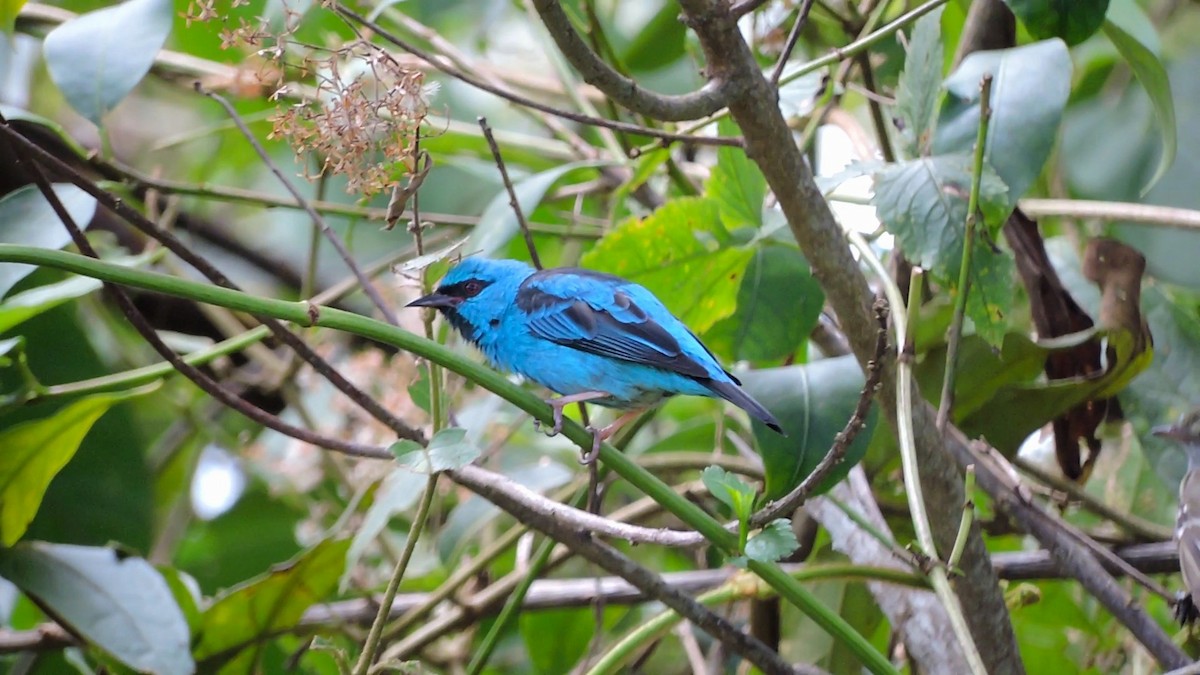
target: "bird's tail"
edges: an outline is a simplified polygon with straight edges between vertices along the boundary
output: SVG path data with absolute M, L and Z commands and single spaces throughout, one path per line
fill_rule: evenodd
M 743 409 L 753 417 L 759 420 L 772 430 L 782 435 L 786 435 L 776 418 L 763 406 L 732 381 L 720 381 L 713 379 L 701 380 L 707 388 L 720 397 Z

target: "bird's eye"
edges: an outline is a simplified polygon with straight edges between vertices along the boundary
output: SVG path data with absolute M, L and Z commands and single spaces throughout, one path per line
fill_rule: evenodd
M 472 297 L 478 294 L 483 289 L 483 285 L 479 280 L 472 279 L 464 283 L 463 290 L 465 297 Z

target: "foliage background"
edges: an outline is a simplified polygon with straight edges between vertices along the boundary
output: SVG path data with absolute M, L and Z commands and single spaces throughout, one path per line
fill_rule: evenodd
M 144 366 L 159 360 L 94 284 L 45 266 L 0 293 L 0 347 L 0 448 L 63 461 L 25 473 L 2 465 L 3 576 L 8 577 L 41 545 L 117 546 L 156 565 L 188 625 L 192 657 L 205 669 L 335 672 L 339 654 L 357 658 L 374 614 L 353 603 L 383 589 L 405 547 L 427 479 L 386 462 L 341 457 L 253 425 L 176 376 L 151 391 L 83 399 L 60 386 Z M 998 228 L 1019 197 L 1039 219 L 1052 262 L 1087 314 L 1100 319 L 1100 292 L 1079 272 L 1086 241 L 1107 234 L 1137 247 L 1148 261 L 1141 310 L 1154 337 L 1154 358 L 1136 378 L 1116 384 L 1127 422 L 1104 428 L 1102 457 L 1081 489 L 1107 512 L 1031 478 L 1037 497 L 1105 545 L 1169 539 L 1183 455 L 1147 434 L 1196 402 L 1200 325 L 1196 249 L 1200 127 L 1200 7 L 1183 1 L 1018 3 L 1017 44 L 1045 52 L 1013 52 L 994 102 L 981 207 L 987 233 L 977 255 L 960 364 L 956 423 L 1008 451 L 1052 417 L 1041 398 L 1012 394 L 1039 387 L 1044 350 L 1030 342 L 1029 303 Z M 492 124 L 543 262 L 612 271 L 649 286 L 726 361 L 756 370 L 745 378 L 751 391 L 805 429 L 781 441 L 712 400 L 673 400 L 632 436 L 624 450 L 720 518 L 737 516 L 695 482 L 710 462 L 756 477 L 754 444 L 766 465 L 765 493 L 784 494 L 821 458 L 858 398 L 863 375 L 818 326 L 825 297 L 762 174 L 741 149 L 688 144 L 662 149 L 644 137 L 571 124 L 566 135 L 541 116 L 450 78 L 372 35 L 421 77 L 395 90 L 429 100 L 420 146 L 433 162 L 418 191 L 427 251 L 465 239 L 460 251 L 529 258 L 477 117 Z M 254 0 L 236 7 L 139 0 L 79 42 L 46 36 L 65 18 L 110 6 L 105 2 L 0 3 L 0 20 L 16 22 L 0 53 L 0 112 L 205 255 L 256 297 L 303 299 L 348 277 L 346 267 L 217 104 L 192 89 L 193 81 L 227 96 L 284 174 L 317 204 L 360 265 L 414 258 L 412 231 L 381 227 L 393 180 L 412 177 L 411 128 L 396 120 L 397 145 L 366 149 L 365 163 L 385 174 L 329 173 L 307 182 L 331 145 L 292 147 L 301 138 L 281 122 L 299 88 L 331 76 L 320 61 L 333 55 L 351 79 L 374 52 L 330 53 L 356 34 L 330 7 Z M 840 219 L 870 234 L 880 222 L 859 203 L 871 195 L 885 231 L 871 241 L 885 258 L 895 242 L 932 274 L 916 331 L 917 375 L 924 396 L 937 403 L 957 276 L 978 109 L 977 74 L 951 75 L 970 2 L 946 1 L 919 35 L 909 22 L 869 45 L 866 76 L 857 57 L 817 59 L 917 7 L 919 2 L 815 3 L 785 74 L 809 71 L 781 87 L 779 105 L 820 172 L 849 180 L 831 198 Z M 300 329 L 303 338 L 394 415 L 414 426 L 465 428 L 460 444 L 512 481 L 567 502 L 582 488 L 574 443 L 537 434 L 523 409 L 393 347 L 327 330 Z M 568 67 L 531 9 L 520 3 L 407 0 L 367 8 L 383 26 L 481 77 L 555 106 L 613 118 L 618 109 Z M 1138 672 L 1152 657 L 1076 580 L 1006 581 L 1006 596 L 1021 658 L 1030 672 Z M 442 480 L 400 589 L 402 599 L 439 588 L 473 560 L 487 563 L 453 590 L 466 603 L 524 564 L 541 541 L 506 539 L 517 523 L 477 493 Z M 672 2 L 564 2 L 611 61 L 651 90 L 682 94 L 703 85 L 701 45 Z M 526 611 L 503 629 L 487 668 L 494 672 L 568 672 L 662 610 L 661 604 L 613 604 Z M 293 423 L 366 444 L 388 446 L 396 438 L 277 345 L 214 363 L 218 377 Z M 8 154 L 0 178 L 0 241 L 54 248 L 70 244 L 55 217 Z M 897 543 L 914 539 L 891 427 L 874 419 L 849 456 L 862 467 Z M 189 352 L 248 328 L 244 316 L 141 292 L 135 300 L 176 350 Z M 119 634 L 77 640 L 15 642 L 0 659 L 21 673 L 120 668 Z M 65 187 L 60 192 L 106 257 L 196 281 L 195 273 Z M 384 652 L 438 672 L 460 669 L 479 651 L 495 615 L 488 613 L 437 632 L 440 639 L 415 648 L 418 624 L 388 635 Z M 894 631 L 861 579 L 803 582 L 879 651 L 895 657 Z M 786 658 L 849 673 L 860 666 L 850 652 L 789 604 L 781 603 L 779 650 Z M 688 672 L 703 654 L 715 670 L 735 670 L 737 659 L 701 631 L 684 629 L 645 653 L 645 672 Z M 800 11 L 796 2 L 766 2 L 743 20 L 742 31 L 769 74 Z M 730 558 L 716 550 L 620 545 L 624 552 L 657 573 L 719 568 Z M 401 307 L 445 270 L 444 254 L 382 273 L 375 284 L 390 307 Z M 975 495 L 988 551 L 998 554 L 1039 548 L 980 492 Z M 6 584 L 0 614 L 15 640 L 53 618 L 16 587 Z M 803 545 L 792 559 L 816 566 L 844 563 L 828 532 L 801 514 L 793 523 Z M 281 91 L 268 39 L 247 45 L 235 29 L 262 16 L 268 33 L 288 36 Z M 1131 217 L 1129 208 L 1079 215 L 1080 200 L 1176 207 L 1192 211 Z M 1167 602 L 1123 580 L 1162 630 L 1175 631 Z M 604 514 L 640 499 L 641 491 L 609 475 Z M 553 571 L 553 578 L 586 579 L 603 571 L 575 557 Z M 744 628 L 761 606 L 744 598 L 718 609 Z M 401 326 L 419 335 L 431 328 L 412 310 L 398 312 Z M 379 314 L 359 291 L 337 305 L 367 315 Z M 1053 471 L 1053 444 L 1044 441 L 1028 457 Z M 744 131 L 726 119 L 700 133 L 735 137 Z M 70 423 L 81 401 L 94 406 L 95 424 Z M 125 618 L 144 626 L 156 601 L 144 601 Z M 169 663 L 172 643 L 158 642 L 162 673 L 187 666 Z M 930 504 L 931 511 L 957 522 L 959 504 Z M 684 527 L 678 519 L 656 512 L 646 525 Z M 429 335 L 471 354 L 438 324 Z M 757 370 L 793 365 L 782 384 Z M 128 599 L 96 597 L 98 606 L 129 608 Z M 950 185 L 963 193 L 933 211 Z M 27 441 L 33 423 L 53 441 Z M 661 127 L 656 121 L 623 112 L 625 121 Z M 314 615 L 320 603 L 352 614 Z M 1059 21 L 1060 14 L 1085 17 L 1084 27 Z M 104 576 L 105 562 L 79 563 Z M 1049 17 L 1024 12 L 1059 6 Z

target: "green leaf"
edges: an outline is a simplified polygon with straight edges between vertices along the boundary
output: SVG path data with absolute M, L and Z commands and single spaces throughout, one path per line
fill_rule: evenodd
M 671 64 L 684 55 L 686 28 L 680 20 L 680 9 L 673 0 L 667 0 L 649 21 L 643 25 L 624 52 L 622 58 L 624 64 L 630 71 L 648 71 L 664 67 Z
M 188 625 L 167 584 L 157 570 L 142 558 L 126 555 L 111 548 L 89 547 L 39 542 L 26 542 L 10 549 L 0 549 L 0 574 L 36 599 L 73 632 L 134 670 L 162 675 L 188 675 L 196 670 L 188 648 L 189 634 Z
M 990 242 L 976 238 L 970 272 L 970 287 L 964 314 L 974 323 L 975 332 L 993 346 L 998 347 L 1004 339 L 1008 326 L 1008 313 L 1013 304 L 1015 291 L 1014 280 L 1015 265 L 1011 257 L 999 250 Z
M 765 178 L 755 163 L 749 159 L 742 148 L 722 147 L 717 150 L 718 161 L 705 184 L 706 195 L 718 203 L 723 224 L 730 230 L 745 226 L 758 228 L 762 226 L 762 210 L 767 187 Z M 734 123 L 723 120 L 719 127 L 721 136 L 735 136 L 739 131 Z
M 844 356 L 801 365 L 751 371 L 741 376 L 745 389 L 780 419 L 788 435 L 781 436 L 758 423 L 754 423 L 754 433 L 765 468 L 764 498 L 776 499 L 786 494 L 808 476 L 825 456 L 855 408 L 864 382 L 863 375 L 854 357 Z M 865 454 L 877 415 L 873 405 L 865 427 L 847 450 L 844 460 L 813 493 L 820 494 L 839 482 Z
M 36 514 L 51 480 L 69 462 L 93 424 L 116 403 L 150 390 L 145 388 L 129 392 L 97 395 L 79 400 L 49 417 L 25 422 L 0 431 L 0 475 L 0 545 L 11 546 L 21 537 Z
M 1046 359 L 1051 350 L 1018 333 L 1008 333 L 1002 340 L 998 349 L 993 348 L 990 341 L 976 335 L 962 336 L 957 357 L 954 407 L 955 419 L 959 421 L 981 411 L 986 411 L 996 393 L 1005 386 L 1033 384 L 1041 376 Z M 921 391 L 928 396 L 933 404 L 937 406 L 945 368 L 947 347 L 944 342 L 925 351 L 925 356 L 916 363 L 915 372 Z
M 586 653 L 597 630 L 596 613 L 590 608 L 564 608 L 520 613 L 519 629 L 534 672 L 547 675 L 554 675 L 573 672 L 574 667 Z M 602 614 L 600 630 L 605 631 L 612 628 L 626 613 L 618 607 L 606 607 Z M 498 670 L 490 669 L 484 672 L 505 672 L 504 667 Z
M 322 541 L 292 560 L 230 590 L 217 599 L 203 614 L 203 624 L 193 653 L 202 671 L 212 671 L 220 667 L 230 667 L 231 671 L 252 672 L 270 638 L 295 626 L 306 609 L 313 604 L 324 600 L 335 591 L 345 566 L 345 556 L 350 543 L 348 539 Z
M 103 117 L 131 92 L 149 70 L 171 31 L 174 8 L 169 0 L 128 0 L 124 3 L 83 14 L 60 25 L 46 36 L 43 50 L 50 76 L 76 111 L 99 126 Z
M 1066 45 L 1060 40 L 1053 39 L 1006 50 L 976 52 L 969 55 L 944 83 L 949 93 L 943 102 L 934 142 L 934 154 L 971 153 L 976 140 L 979 122 L 980 85 L 983 75 L 993 74 L 991 101 L 992 111 L 985 151 L 985 159 L 1007 186 L 1010 206 L 1023 196 L 1039 175 L 1054 145 L 1062 116 L 1070 91 L 1072 65 Z
M 11 338 L 4 339 L 0 339 L 0 367 L 7 367 L 13 363 L 13 358 L 19 358 L 20 350 L 24 348 L 25 340 L 24 336 L 17 335 Z M 9 356 L 10 353 L 15 351 L 16 356 Z
M 71 241 L 70 236 L 50 205 L 35 185 L 28 185 L 5 195 L 0 201 L 0 242 L 56 249 L 66 246 Z M 79 227 L 86 227 L 91 220 L 96 207 L 95 199 L 74 185 L 55 184 L 53 190 L 71 217 Z M 35 266 L 23 264 L 0 263 L 0 297 L 4 296 L 16 283 L 35 270 Z
M 799 547 L 799 543 L 793 531 L 789 520 L 781 518 L 771 522 L 757 534 L 750 538 L 745 547 L 745 554 L 747 558 L 761 562 L 775 562 L 789 555 Z
M 394 516 L 404 513 L 415 506 L 421 495 L 427 480 L 419 474 L 408 470 L 396 469 L 387 475 L 376 489 L 373 500 L 355 534 L 347 554 L 347 564 L 350 568 L 357 562 L 367 547 L 387 526 Z
M 916 22 L 909 40 L 904 67 L 898 82 L 896 92 L 896 112 L 901 123 L 901 133 L 909 157 L 927 156 L 932 139 L 938 98 L 941 90 L 942 70 L 944 48 L 941 36 L 941 23 L 942 7 L 923 16 Z
M 729 234 L 721 223 L 719 206 L 714 200 L 702 198 L 680 198 L 669 201 L 651 215 L 641 219 L 628 219 L 601 239 L 580 261 L 584 267 L 614 274 L 646 286 L 678 317 L 698 333 L 703 333 L 719 320 L 732 315 L 736 306 L 736 298 L 746 266 L 752 256 L 752 249 L 735 247 Z
M 519 224 L 511 206 L 507 190 L 501 187 L 499 193 L 487 204 L 464 249 L 470 253 L 478 252 L 487 257 L 493 256 L 504 248 L 519 231 Z M 552 169 L 513 182 L 513 190 L 523 213 L 528 217 L 557 181 L 573 170 L 610 164 L 604 161 L 579 161 L 560 165 Z
M 18 15 L 27 0 L 0 0 L 0 29 L 8 36 L 12 36 L 15 28 L 15 22 Z M 12 48 L 7 46 L 5 48 Z
M 755 490 L 736 475 L 731 473 L 716 465 L 705 468 L 701 475 L 701 480 L 713 497 L 730 508 L 739 521 L 746 522 L 751 514 L 755 499 Z
M 0 334 L 34 316 L 66 302 L 86 295 L 102 287 L 102 281 L 87 277 L 72 277 L 61 282 L 44 286 L 39 286 L 17 294 L 0 303 Z
M 901 162 L 887 166 L 875 176 L 875 194 L 873 200 L 880 219 L 895 236 L 907 258 L 944 279 L 956 279 L 961 262 L 971 178 L 972 159 L 965 155 L 942 155 Z M 980 207 L 986 224 L 999 225 L 1008 214 L 1005 185 L 985 164 L 980 189 Z
M 733 316 L 720 321 L 705 333 L 705 343 L 717 353 L 732 359 L 758 362 L 783 360 L 794 353 L 815 327 L 824 303 L 823 290 L 812 276 L 807 261 L 795 246 L 762 244 L 756 247 L 738 292 L 736 311 Z
M 479 448 L 466 439 L 466 430 L 461 428 L 450 428 L 439 431 L 430 441 L 427 447 L 422 448 L 419 444 L 406 440 L 393 444 L 391 451 L 396 455 L 399 465 L 413 472 L 426 475 L 442 471 L 460 468 L 469 464 L 481 455 Z
M 1109 0 L 1004 0 L 1013 13 L 1019 18 L 1031 35 L 1037 39 L 1060 38 L 1072 46 L 1081 43 L 1097 31 L 1104 21 L 1106 12 L 1109 6 Z
M 1105 33 L 1128 63 L 1149 96 L 1157 119 L 1162 147 L 1155 173 L 1141 191 L 1143 195 L 1151 189 L 1174 163 L 1178 144 L 1174 101 L 1168 76 L 1164 66 L 1158 55 L 1160 47 L 1154 26 L 1138 5 L 1131 0 L 1113 0 L 1103 27 Z

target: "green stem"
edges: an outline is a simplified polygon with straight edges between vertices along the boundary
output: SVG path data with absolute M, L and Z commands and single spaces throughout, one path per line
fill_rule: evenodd
M 308 303 L 270 299 L 153 272 L 131 269 L 65 252 L 0 243 L 0 262 L 17 262 L 60 269 L 116 283 L 284 320 L 304 326 L 314 325 L 339 330 L 389 344 L 429 360 L 467 378 L 508 401 L 546 424 L 553 424 L 551 409 L 543 400 L 498 373 L 455 351 L 398 327 L 343 310 L 311 307 Z M 601 445 L 600 459 L 605 465 L 728 554 L 736 556 L 738 537 L 700 508 L 610 445 Z M 750 561 L 748 567 L 848 648 L 872 673 L 898 673 L 894 666 L 857 631 L 773 563 Z M 566 420 L 562 434 L 581 448 L 591 448 L 592 433 L 571 420 Z
M 945 369 L 940 400 L 935 423 L 939 431 L 944 430 L 952 412 L 954 400 L 954 384 L 957 367 L 957 358 L 961 340 L 967 301 L 970 289 L 970 270 L 972 262 L 979 210 L 979 197 L 989 121 L 991 115 L 990 95 L 993 78 L 990 73 L 983 76 L 981 84 L 980 117 L 973 159 L 972 179 L 965 225 L 964 241 L 957 286 L 957 294 L 949 335 Z
M 367 675 L 375 659 L 380 643 L 384 626 L 414 550 L 419 536 L 425 525 L 436 490 L 439 473 L 434 473 L 429 476 L 422 499 L 413 521 L 400 559 L 389 582 L 359 659 L 354 670 L 354 675 Z
M 681 617 L 675 611 L 667 610 L 636 627 L 618 641 L 593 665 L 586 675 L 612 675 L 618 672 L 641 651 L 660 639 L 680 621 Z M 829 580 L 852 581 L 881 581 L 923 589 L 928 587 L 924 579 L 919 576 L 893 568 L 876 567 L 847 564 L 829 564 L 823 565 L 805 566 L 790 575 L 798 582 L 807 582 Z M 759 581 L 743 576 L 736 576 L 720 586 L 698 596 L 697 601 L 706 606 L 713 606 L 754 597 L 762 597 L 770 594 L 770 589 Z
M 973 497 L 975 486 L 975 465 L 967 465 L 964 489 L 965 499 L 959 529 L 955 542 L 947 561 L 947 567 L 953 570 L 957 567 L 965 548 L 967 539 L 974 521 L 975 511 Z

